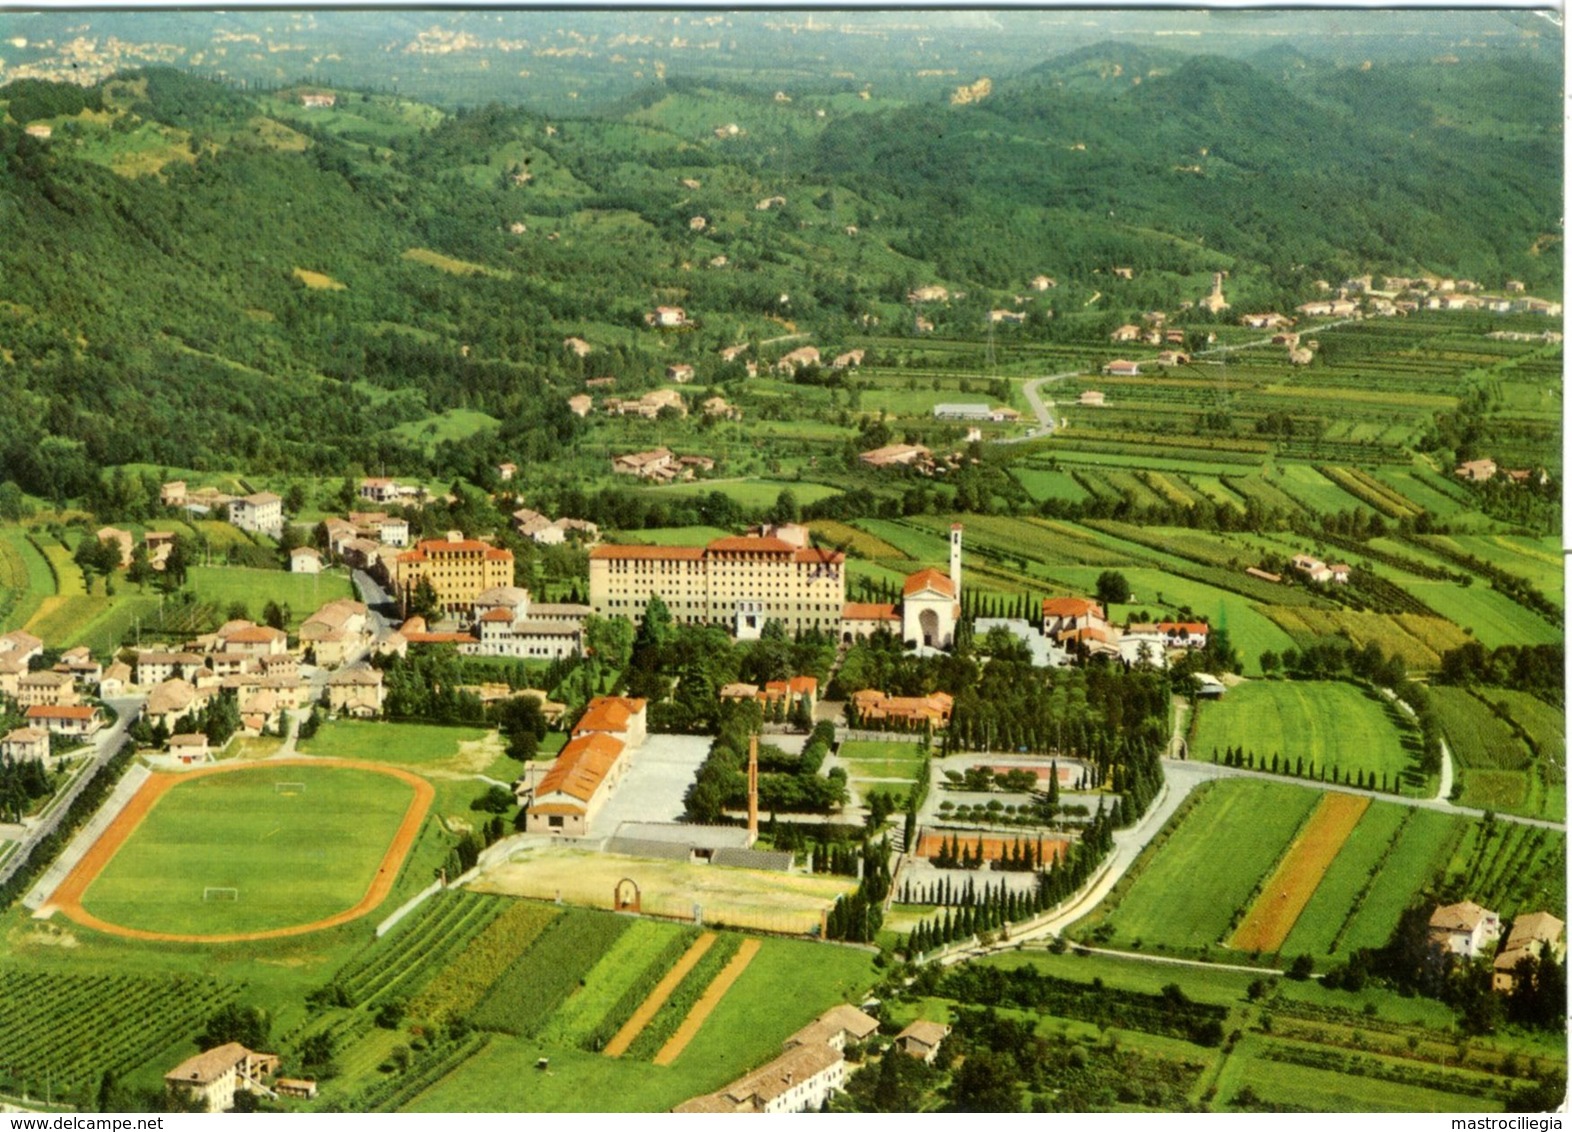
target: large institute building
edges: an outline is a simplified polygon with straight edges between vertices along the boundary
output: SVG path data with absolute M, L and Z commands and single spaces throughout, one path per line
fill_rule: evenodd
M 806 528 L 792 524 L 761 528 L 744 536 L 721 538 L 701 547 L 601 545 L 590 552 L 589 566 L 589 604 L 597 616 L 624 616 L 636 625 L 642 622 L 650 596 L 659 595 L 678 624 L 724 624 L 741 640 L 757 639 L 768 620 L 779 620 L 789 633 L 813 629 L 847 639 L 887 627 L 913 645 L 949 648 L 959 612 L 961 527 L 952 529 L 950 574 L 925 569 L 907 579 L 901 607 L 845 602 L 844 552 L 810 546 Z

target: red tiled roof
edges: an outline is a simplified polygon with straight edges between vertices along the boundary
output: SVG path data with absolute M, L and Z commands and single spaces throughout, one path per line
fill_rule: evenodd
M 957 590 L 948 575 L 930 567 L 910 575 L 906 578 L 903 588 L 903 597 L 909 597 L 926 588 L 932 588 L 944 596 L 954 598 Z
M 628 560 L 639 559 L 701 559 L 704 552 L 703 548 L 696 547 L 634 546 L 610 545 L 602 545 L 591 550 L 590 559 Z
M 560 792 L 588 803 L 625 748 L 622 741 L 603 734 L 592 734 L 575 738 L 565 745 L 552 767 L 535 790 L 537 798 Z
M 1089 614 L 1102 617 L 1104 612 L 1099 604 L 1089 599 L 1064 597 L 1045 598 L 1042 604 L 1043 616 L 1066 617 L 1084 616 Z
M 64 706 L 36 705 L 28 708 L 26 718 L 30 720 L 44 718 L 82 720 L 91 720 L 97 710 L 90 706 Z
M 736 536 L 714 540 L 707 545 L 706 551 L 731 552 L 751 552 L 781 554 L 793 553 L 797 548 L 791 544 L 773 537 L 758 537 Z
M 843 605 L 842 617 L 846 620 L 898 620 L 893 604 L 885 603 L 872 603 L 848 602 Z
M 496 607 L 486 611 L 481 617 L 481 621 L 510 623 L 514 620 L 512 611 L 506 607 Z

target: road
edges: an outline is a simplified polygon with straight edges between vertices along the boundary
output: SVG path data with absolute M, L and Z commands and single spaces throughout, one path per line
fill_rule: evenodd
M 1022 386 L 1025 399 L 1038 421 L 1038 427 L 1024 436 L 998 438 L 995 443 L 1010 444 L 1041 438 L 1052 434 L 1055 424 L 1052 408 L 1053 402 L 1043 400 L 1040 395 L 1041 387 L 1048 384 L 1090 375 L 1091 371 L 1081 370 L 1043 376 L 1029 380 Z M 1271 336 L 1247 342 L 1213 347 L 1196 352 L 1192 357 L 1196 359 L 1218 354 L 1224 355 L 1224 363 L 1228 352 L 1272 345 Z M 1358 320 L 1349 318 L 1300 330 L 1302 338 L 1330 329 L 1334 329 Z
M 97 746 L 90 767 L 79 772 L 66 788 L 49 806 L 43 816 L 30 826 L 16 849 L 0 867 L 0 883 L 6 882 L 15 874 L 37 843 L 54 831 L 88 782 L 120 748 L 132 723 L 138 718 L 146 701 L 145 695 L 110 699 L 106 701 L 118 714 L 117 722 L 100 732 L 96 739 Z

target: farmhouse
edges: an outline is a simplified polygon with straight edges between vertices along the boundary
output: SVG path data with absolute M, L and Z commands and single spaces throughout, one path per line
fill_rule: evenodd
M 122 568 L 129 565 L 135 541 L 131 532 L 126 530 L 109 526 L 98 529 L 95 536 L 98 542 L 112 542 L 117 546 L 119 553 L 119 559 L 117 565 Z
M 818 366 L 821 362 L 820 351 L 814 346 L 804 346 L 783 355 L 776 364 L 777 372 L 793 374 L 799 369 L 809 366 Z
M 878 1021 L 845 1004 L 836 1006 L 786 1041 L 784 1054 L 715 1093 L 691 1099 L 671 1110 L 678 1113 L 768 1113 L 818 1111 L 832 1092 L 842 1089 L 846 1074 L 844 1051 L 846 1040 L 864 1041 L 878 1031 Z
M 229 518 L 233 526 L 245 531 L 276 536 L 282 528 L 282 498 L 271 492 L 259 492 L 248 496 L 234 499 L 229 505 Z
M 645 321 L 647 325 L 660 328 L 678 328 L 690 325 L 688 317 L 684 309 L 679 307 L 660 306 L 645 314 Z
M 1157 623 L 1156 630 L 1162 634 L 1169 647 L 1192 648 L 1204 649 L 1207 643 L 1209 628 L 1206 622 L 1175 622 L 1166 621 Z
M 263 1083 L 264 1077 L 277 1071 L 279 1060 L 276 1054 L 254 1053 L 238 1042 L 232 1042 L 187 1059 L 164 1076 L 166 1086 L 170 1092 L 188 1101 L 199 1102 L 205 1112 L 222 1112 L 232 1109 L 236 1091 L 272 1093 Z
M 804 529 L 781 527 L 764 534 L 717 539 L 703 547 L 599 546 L 589 553 L 589 603 L 596 616 L 622 616 L 641 624 L 650 595 L 659 594 L 678 624 L 723 624 L 740 639 L 757 639 L 768 619 L 779 619 L 791 634 L 808 628 L 831 632 L 838 627 L 845 594 L 842 553 L 808 547 Z
M 581 393 L 569 397 L 567 403 L 570 412 L 579 417 L 587 417 L 593 408 L 593 399 L 590 395 Z
M 693 365 L 683 363 L 666 366 L 665 375 L 667 380 L 683 384 L 691 382 L 696 374 Z
M 1077 404 L 1089 407 L 1104 407 L 1106 403 L 1104 392 L 1096 390 L 1084 390 L 1079 394 Z
M 436 594 L 439 605 L 446 611 L 457 612 L 468 607 L 478 593 L 494 586 L 512 584 L 515 558 L 510 550 L 495 547 L 476 539 L 464 539 L 456 532 L 450 532 L 445 540 L 423 540 L 412 550 L 399 554 L 395 560 L 394 585 L 406 606 L 421 581 L 429 581 Z
M 612 463 L 613 473 L 631 475 L 641 478 L 652 478 L 659 471 L 672 465 L 675 459 L 674 455 L 669 449 L 663 447 L 650 450 L 622 455 L 614 457 Z
M 895 1036 L 895 1046 L 905 1053 L 921 1060 L 931 1065 L 938 1053 L 940 1045 L 951 1030 L 951 1026 L 941 1023 L 922 1020 L 917 1020 L 908 1025 Z
M 1117 359 L 1104 365 L 1101 370 L 1105 375 L 1116 376 L 1138 376 L 1140 372 L 1138 363 L 1123 359 Z
M 301 93 L 301 105 L 306 108 L 320 109 L 325 108 L 332 108 L 336 102 L 336 95 L 332 93 Z
M 1348 581 L 1351 569 L 1347 564 L 1328 565 L 1310 555 L 1299 554 L 1293 557 L 1291 564 L 1295 570 L 1312 582 L 1317 583 L 1335 582 L 1343 585 Z
M 909 291 L 907 297 L 908 302 L 918 303 L 925 302 L 941 302 L 949 300 L 949 293 L 946 287 L 938 285 L 924 285 Z
M 1511 993 L 1516 986 L 1516 968 L 1526 958 L 1542 958 L 1547 951 L 1558 963 L 1565 958 L 1564 932 L 1566 924 L 1547 912 L 1519 914 L 1514 920 L 1511 930 L 1502 948 L 1493 961 L 1492 988 L 1499 993 Z
M 896 443 L 862 453 L 859 458 L 864 463 L 871 467 L 882 468 L 894 466 L 913 466 L 931 462 L 931 451 L 924 446 Z
M 312 547 L 297 547 L 290 551 L 289 569 L 291 573 L 306 574 L 316 574 L 321 572 L 322 566 L 322 557 L 320 552 Z
M 1484 482 L 1493 478 L 1499 468 L 1492 459 L 1482 458 L 1460 464 L 1454 474 L 1470 482 Z
M 1429 940 L 1433 948 L 1469 959 L 1478 958 L 1501 935 L 1498 915 L 1470 900 L 1436 908 L 1429 921 Z
M 342 669 L 331 676 L 327 682 L 328 704 L 331 713 L 359 718 L 371 718 L 381 713 L 386 695 L 382 671 L 368 667 L 352 667 Z

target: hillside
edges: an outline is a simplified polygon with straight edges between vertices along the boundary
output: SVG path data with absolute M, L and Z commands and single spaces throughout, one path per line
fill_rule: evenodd
M 657 380 L 668 361 L 794 330 L 842 336 L 856 326 L 904 321 L 907 290 L 936 280 L 969 295 L 934 317 L 970 336 L 984 312 L 1043 270 L 1063 281 L 1054 304 L 1067 317 L 1094 301 L 1099 320 L 1170 302 L 1227 269 L 1237 303 L 1289 305 L 1319 276 L 1428 269 L 1559 295 L 1559 257 L 1540 254 L 1560 208 L 1552 71 L 1491 63 L 1390 65 L 1368 73 L 1315 64 L 1285 82 L 1243 62 L 1103 44 L 1064 55 L 969 102 L 864 99 L 832 85 L 786 102 L 732 83 L 685 80 L 651 86 L 600 115 L 556 119 L 497 105 L 451 114 L 394 95 L 342 92 L 329 111 L 303 108 L 300 87 L 251 94 L 162 67 L 125 73 L 87 90 L 25 80 L 0 89 L 7 170 L 0 197 L 7 230 L 27 234 L 0 250 L 8 285 L 1 458 L 26 490 L 55 499 L 80 494 L 99 466 L 135 462 L 337 473 L 378 465 L 460 474 L 489 458 L 485 441 L 424 447 L 410 439 L 417 423 L 462 408 L 502 421 L 490 444 L 525 460 L 543 458 L 580 427 L 561 402 L 593 370 L 637 389 Z M 646 332 L 642 313 L 662 301 L 694 311 L 698 329 L 679 337 Z M 561 339 L 581 333 L 603 347 L 592 363 L 565 353 Z M 1078 325 L 1044 310 L 1031 332 L 1052 337 Z M 1111 86 L 1096 77 L 1117 70 L 1144 78 Z M 1109 269 L 1133 266 L 1134 281 L 1114 286 Z M 1410 107 L 1407 118 L 1372 113 L 1373 105 Z M 23 135 L 24 125 L 50 127 L 48 140 Z

